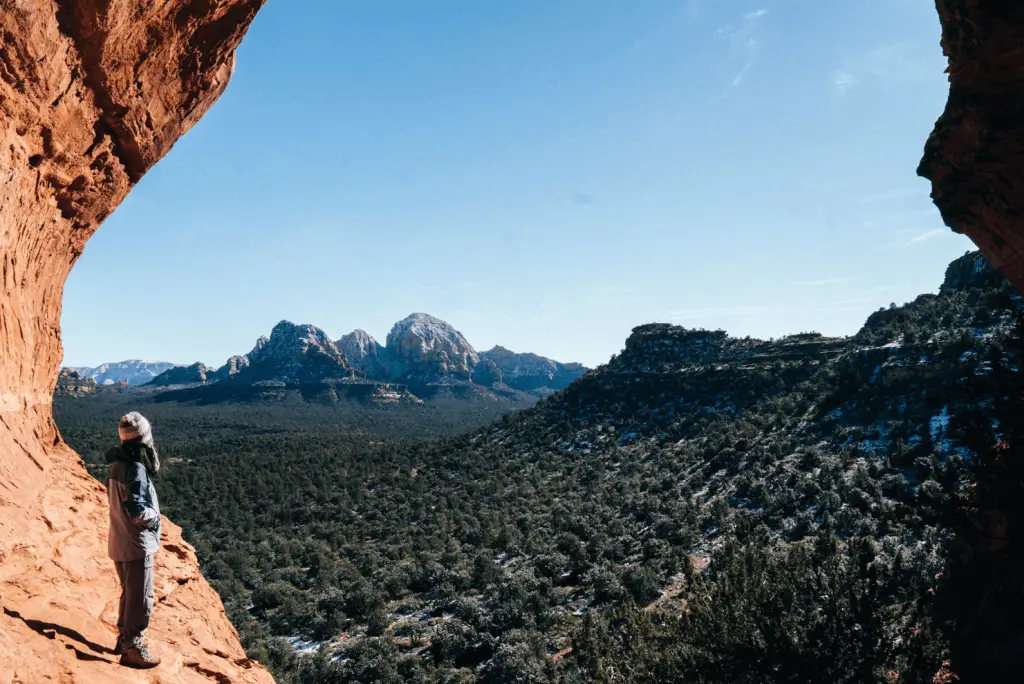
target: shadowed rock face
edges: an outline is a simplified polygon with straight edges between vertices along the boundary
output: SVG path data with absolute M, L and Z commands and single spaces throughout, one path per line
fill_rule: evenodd
M 950 95 L 945 109 L 928 141 L 918 173 L 933 182 L 932 196 L 948 226 L 968 236 L 981 248 L 991 265 L 1000 270 L 1017 289 L 1024 292 L 1024 4 L 1009 0 L 935 0 L 943 27 L 942 46 L 949 62 Z M 961 682 L 1016 681 L 1024 669 L 1024 627 L 1018 578 L 1021 570 L 1021 509 L 1011 503 L 1020 499 L 1019 444 L 1012 438 L 979 464 L 979 480 L 966 525 L 958 531 L 964 558 L 955 557 L 950 576 L 962 578 L 956 589 L 955 631 L 950 648 L 952 668 Z M 986 277 L 984 263 L 969 255 L 952 266 L 946 281 L 969 281 Z
M 932 196 L 948 227 L 970 237 L 1001 272 L 1020 290 L 1024 290 L 1024 49 L 1024 3 L 992 0 L 936 0 L 943 28 L 942 47 L 949 60 L 950 93 L 947 105 L 928 141 L 918 173 L 933 182 Z
M 377 342 L 374 338 L 360 328 L 340 338 L 337 343 L 345 358 L 359 371 L 370 377 L 380 377 L 386 375 L 386 362 L 384 358 L 384 347 Z
M 249 365 L 237 373 L 238 377 L 249 382 L 276 380 L 291 383 L 318 383 L 330 379 L 339 379 L 351 377 L 353 372 L 339 347 L 323 330 L 308 324 L 297 325 L 287 321 L 281 321 L 273 329 L 270 338 L 261 337 L 253 350 L 247 356 Z
M 561 390 L 583 375 L 588 370 L 579 363 L 562 363 L 530 353 L 516 353 L 500 346 L 496 346 L 490 350 L 479 354 L 481 362 L 489 361 L 495 364 L 499 379 L 515 389 L 528 391 L 546 388 L 553 390 Z
M 174 525 L 165 522 L 166 548 L 158 557 L 156 591 L 159 602 L 150 636 L 166 663 L 149 677 L 117 667 L 102 647 L 114 644 L 117 587 L 106 551 L 106 508 L 103 487 L 88 476 L 78 457 L 63 444 L 52 420 L 50 401 L 62 355 L 59 326 L 63 285 L 87 240 L 136 183 L 215 102 L 231 76 L 235 49 L 264 0 L 172 0 L 140 3 L 136 0 L 0 0 L 0 399 L 0 661 L 0 681 L 149 682 L 271 682 L 267 672 L 246 658 L 216 596 L 199 573 L 195 556 Z
M 195 383 L 205 383 L 214 372 L 200 361 L 189 366 L 180 366 L 171 368 L 165 371 L 146 384 L 152 386 L 166 386 L 181 385 Z

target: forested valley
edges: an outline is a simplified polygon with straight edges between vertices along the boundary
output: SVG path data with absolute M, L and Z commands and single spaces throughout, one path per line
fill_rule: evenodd
M 812 332 L 770 341 L 730 338 L 726 333 L 655 324 L 638 327 L 614 359 L 531 408 L 487 425 L 449 413 L 443 430 L 429 413 L 385 414 L 292 401 L 203 405 L 151 402 L 131 391 L 55 397 L 54 414 L 64 437 L 101 481 L 119 415 L 136 408 L 151 418 L 165 467 L 157 485 L 165 515 L 183 527 L 251 656 L 268 664 L 281 684 L 331 684 L 343 682 L 943 682 L 957 609 L 957 528 L 974 492 L 970 485 L 998 454 L 1021 448 L 1015 420 L 1021 409 L 1021 300 L 1002 279 L 991 274 L 945 284 L 939 293 L 875 312 L 853 338 L 825 338 Z

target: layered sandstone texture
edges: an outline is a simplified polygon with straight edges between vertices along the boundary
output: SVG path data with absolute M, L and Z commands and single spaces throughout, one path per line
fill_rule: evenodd
M 143 673 L 119 667 L 108 649 L 114 645 L 118 589 L 106 550 L 106 507 L 103 486 L 88 476 L 79 457 L 64 445 L 53 422 L 50 403 L 62 355 L 59 328 L 63 283 L 87 240 L 136 183 L 215 102 L 231 76 L 235 49 L 264 0 L 0 0 L 0 429 L 0 684 L 75 683 L 270 683 L 272 679 L 260 665 L 247 660 L 218 597 L 200 575 L 196 558 L 175 525 L 165 522 L 165 549 L 158 555 L 155 616 L 149 637 L 165 664 Z
M 933 182 L 932 196 L 947 226 L 970 237 L 1019 290 L 1024 290 L 1024 47 L 1024 3 L 989 0 L 935 0 L 942 24 L 942 46 L 948 61 L 950 92 L 946 107 L 927 143 L 918 173 Z

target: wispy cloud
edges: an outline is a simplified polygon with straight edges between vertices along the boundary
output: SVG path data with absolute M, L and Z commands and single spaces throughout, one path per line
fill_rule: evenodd
M 907 229 L 896 231 L 896 236 L 894 240 L 879 249 L 904 249 L 913 247 L 947 235 L 953 235 L 949 228 L 941 227 L 936 228 L 916 229 Z
M 860 297 L 856 298 L 834 301 L 826 304 L 827 310 L 835 310 L 835 307 L 851 307 L 857 305 L 861 305 L 876 301 L 876 297 Z M 863 307 L 857 306 L 858 309 Z
M 763 19 L 770 11 L 766 8 L 761 8 L 742 15 L 739 22 L 735 25 L 718 29 L 717 36 L 728 45 L 728 49 L 723 68 L 728 76 L 728 86 L 726 90 L 719 98 L 741 85 L 749 71 L 753 68 L 757 61 L 759 50 L 758 32 Z
M 932 74 L 925 56 L 935 54 L 935 50 L 930 50 L 926 53 L 905 43 L 897 43 L 878 47 L 868 52 L 863 64 L 863 69 L 866 74 L 876 78 L 888 81 L 914 81 L 926 79 Z
M 881 191 L 869 193 L 857 198 L 856 203 L 864 205 L 897 202 L 905 199 L 922 197 L 927 198 L 928 194 L 928 188 L 923 184 L 916 187 L 909 186 L 900 188 L 893 188 Z
M 930 229 L 917 234 L 907 239 L 904 244 L 910 246 L 931 240 L 948 232 L 948 230 L 944 228 L 937 228 L 933 229 Z
M 833 85 L 837 92 L 841 94 L 845 94 L 851 90 L 857 85 L 859 80 L 856 75 L 846 70 L 841 69 L 835 71 L 832 77 L 833 81 Z
M 873 48 L 842 60 L 841 64 L 831 74 L 831 85 L 838 95 L 844 95 L 867 83 L 900 84 L 918 82 L 928 79 L 934 71 L 934 66 L 931 62 L 934 57 L 934 51 L 926 50 L 922 47 L 909 45 L 905 43 L 894 43 Z
M 852 283 L 857 281 L 857 278 L 851 277 L 834 277 L 816 280 L 796 281 L 795 284 L 804 287 L 823 287 L 835 285 Z
M 905 211 L 896 211 L 865 220 L 863 226 L 867 230 L 872 230 L 891 227 L 895 224 L 904 224 L 908 223 L 917 224 L 924 222 L 928 219 L 941 220 L 941 216 L 937 208 L 933 206 L 925 209 Z

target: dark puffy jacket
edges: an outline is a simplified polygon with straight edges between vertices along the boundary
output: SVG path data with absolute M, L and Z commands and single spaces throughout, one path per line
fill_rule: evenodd
M 109 464 L 107 489 L 110 514 L 110 521 L 108 539 L 108 554 L 111 559 L 123 562 L 137 560 L 155 552 L 159 547 L 161 531 L 161 520 L 157 496 L 148 472 L 140 460 L 138 446 L 129 444 L 115 447 L 107 452 L 106 459 Z

